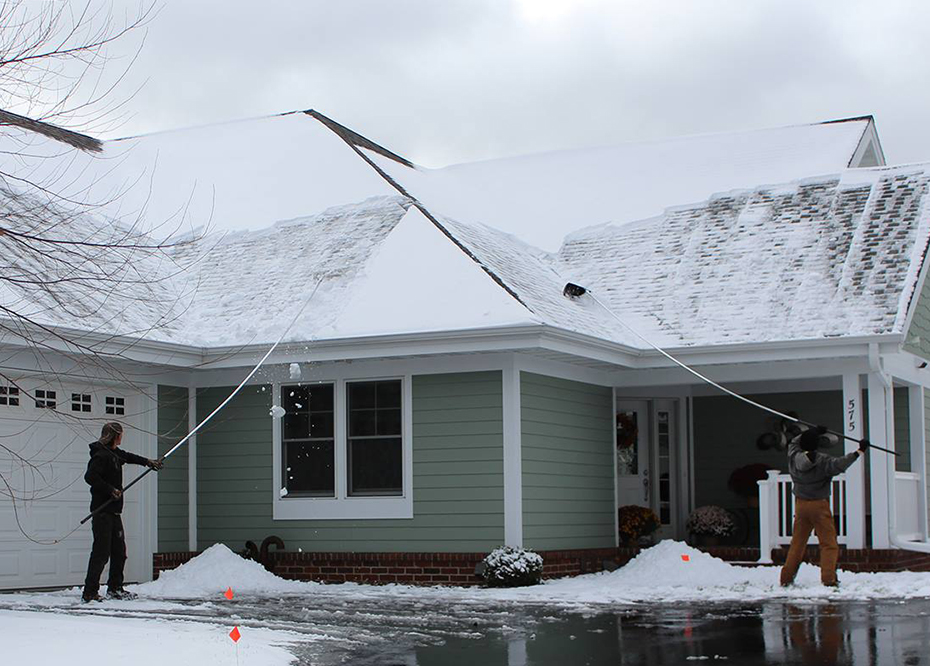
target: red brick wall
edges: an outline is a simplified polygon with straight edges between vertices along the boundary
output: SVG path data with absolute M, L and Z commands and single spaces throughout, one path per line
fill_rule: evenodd
M 357 553 L 289 552 L 270 552 L 270 568 L 275 574 L 284 578 L 325 582 L 337 582 L 428 584 L 467 586 L 481 584 L 483 580 L 474 573 L 475 566 L 484 558 L 485 553 Z M 640 548 L 610 548 L 602 549 L 564 551 L 539 551 L 544 560 L 544 578 L 557 578 L 593 572 L 624 565 L 640 552 Z M 903 571 L 930 571 L 930 555 L 900 550 L 851 550 L 840 548 L 839 568 L 854 572 Z M 724 546 L 703 549 L 718 558 L 751 566 L 759 560 L 758 548 L 728 547 Z M 155 553 L 153 560 L 154 576 L 185 563 L 197 554 L 193 552 Z M 815 564 L 820 560 L 817 546 L 810 546 L 804 560 Z M 784 562 L 786 549 L 776 549 L 772 555 L 776 564 Z

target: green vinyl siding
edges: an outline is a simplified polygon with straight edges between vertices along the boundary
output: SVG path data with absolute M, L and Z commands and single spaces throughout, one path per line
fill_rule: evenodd
M 247 388 L 198 435 L 198 542 L 201 549 L 219 541 L 238 551 L 248 539 L 259 543 L 269 535 L 281 536 L 289 550 L 341 552 L 486 552 L 503 543 L 503 461 L 502 372 L 487 372 L 414 376 L 413 383 L 413 519 L 365 520 L 272 520 L 272 421 L 269 413 L 272 403 L 271 387 Z M 205 416 L 227 396 L 232 388 L 212 388 L 198 391 L 198 415 Z
M 524 546 L 544 550 L 611 547 L 615 545 L 615 517 L 612 389 L 524 372 L 520 376 Z
M 189 521 L 188 498 L 188 448 L 184 446 L 173 454 L 164 467 L 157 475 L 158 495 L 157 550 L 161 552 L 184 551 L 189 550 L 188 529 Z M 157 386 L 157 414 L 158 456 L 162 456 L 188 433 L 188 389 L 183 387 Z

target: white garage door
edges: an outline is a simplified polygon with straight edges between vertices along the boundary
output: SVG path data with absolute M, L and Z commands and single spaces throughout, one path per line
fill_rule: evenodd
M 0 589 L 66 586 L 83 583 L 92 540 L 90 521 L 58 545 L 39 545 L 25 538 L 23 532 L 39 541 L 55 540 L 71 531 L 89 511 L 90 493 L 83 477 L 89 457 L 88 444 L 99 437 L 101 424 L 108 420 L 120 421 L 127 427 L 122 446 L 132 452 L 151 457 L 144 449 L 150 439 L 136 428 L 149 421 L 141 411 L 145 402 L 139 393 L 123 389 L 74 385 L 24 379 L 16 381 L 20 390 L 0 380 L 0 471 L 19 501 L 15 504 L 18 520 L 6 488 L 0 480 Z M 142 487 L 155 481 L 153 476 L 142 481 L 127 494 L 123 514 L 129 557 L 126 566 L 126 581 L 149 579 L 150 553 L 143 551 Z M 128 482 L 145 468 L 127 464 L 124 468 L 124 484 Z M 24 463 L 6 449 L 14 451 L 28 462 Z

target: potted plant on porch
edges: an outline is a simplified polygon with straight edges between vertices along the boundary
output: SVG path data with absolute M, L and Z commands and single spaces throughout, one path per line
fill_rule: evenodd
M 720 544 L 720 539 L 730 536 L 736 529 L 735 522 L 727 510 L 719 506 L 709 505 L 699 507 L 692 512 L 687 521 L 686 528 L 690 535 L 690 542 L 696 546 L 715 546 Z
M 620 541 L 623 546 L 635 546 L 639 541 L 655 532 L 660 525 L 658 516 L 651 509 L 636 505 L 627 505 L 618 508 L 618 528 Z

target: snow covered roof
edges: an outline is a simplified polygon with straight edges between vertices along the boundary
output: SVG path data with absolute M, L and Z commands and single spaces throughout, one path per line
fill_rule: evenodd
M 61 308 L 41 297 L 27 304 L 39 322 L 212 348 L 271 342 L 290 326 L 289 341 L 541 325 L 638 348 L 648 347 L 590 299 L 570 301 L 561 294 L 568 279 L 587 286 L 638 331 L 662 346 L 707 345 L 901 333 L 930 233 L 925 207 L 929 166 L 846 170 L 847 162 L 872 149 L 869 119 L 706 138 L 698 137 L 652 146 L 661 155 L 678 155 L 659 176 L 660 159 L 647 160 L 645 172 L 624 168 L 625 160 L 648 153 L 642 145 L 500 161 L 481 178 L 496 173 L 516 187 L 513 199 L 501 198 L 503 185 L 456 193 L 462 200 L 420 195 L 414 188 L 459 170 L 477 175 L 479 166 L 427 172 L 314 111 L 104 143 L 102 157 L 43 139 L 9 157 L 3 169 L 19 178 L 58 177 L 64 188 L 102 204 L 82 208 L 63 228 L 79 238 L 93 237 L 105 229 L 122 229 L 139 219 L 200 222 L 212 217 L 218 227 L 255 226 L 263 229 L 217 236 L 146 259 L 138 268 L 158 279 L 129 289 L 122 301 L 78 290 L 74 296 L 87 299 L 87 308 Z M 573 233 L 558 252 L 548 252 L 457 208 L 464 200 L 510 224 L 552 231 L 574 206 Z M 664 200 L 655 215 L 636 222 L 589 225 L 594 220 L 626 220 L 638 206 L 658 206 L 661 197 L 749 177 L 763 179 L 726 194 Z M 2 292 L 0 305 L 22 307 L 27 294 Z M 628 190 L 648 175 L 656 182 L 637 199 Z M 797 177 L 826 164 L 830 175 L 797 181 Z M 569 164 L 564 188 L 552 180 Z M 760 185 L 790 172 L 783 185 Z M 10 185 L 5 197 L 15 202 L 18 190 Z M 703 164 L 692 179 L 681 174 Z M 702 203 L 665 208 L 688 200 Z M 169 303 L 169 316 L 156 312 Z
M 850 167 L 884 164 L 871 116 L 847 120 L 732 133 L 710 134 L 581 150 L 569 150 L 457 165 L 433 170 L 420 168 L 412 169 L 376 153 L 368 153 L 369 158 L 407 192 L 428 207 L 458 219 L 487 224 L 545 250 L 556 251 L 566 235 L 583 227 L 610 222 L 621 223 L 659 215 L 671 204 L 701 200 L 714 192 L 787 182 L 802 176 L 838 172 Z
M 929 164 L 847 171 L 840 174 L 717 195 L 697 204 L 670 208 L 660 216 L 624 225 L 605 225 L 580 231 L 568 238 L 557 256 L 563 272 L 594 291 L 623 317 L 630 313 L 652 320 L 657 328 L 683 345 L 712 345 L 901 333 L 930 238 L 930 211 L 928 207 Z

